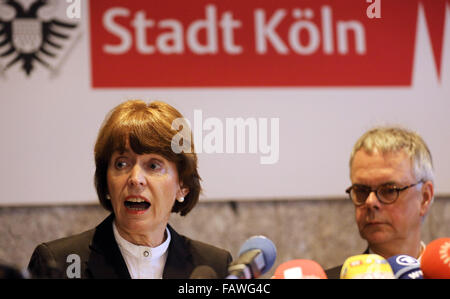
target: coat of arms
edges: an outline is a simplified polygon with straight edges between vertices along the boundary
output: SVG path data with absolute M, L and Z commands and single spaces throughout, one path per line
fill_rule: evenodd
M 67 22 L 62 20 L 56 16 L 51 14 L 57 4 L 54 0 L 39 0 L 33 1 L 26 9 L 22 3 L 15 0 L 0 0 L 0 61 L 6 61 L 4 65 L 0 62 L 0 72 L 4 72 L 17 63 L 22 63 L 21 67 L 29 77 L 35 67 L 36 62 L 47 68 L 52 69 L 51 61 L 56 59 L 66 44 L 66 41 L 71 38 L 70 31 L 77 27 L 77 23 Z

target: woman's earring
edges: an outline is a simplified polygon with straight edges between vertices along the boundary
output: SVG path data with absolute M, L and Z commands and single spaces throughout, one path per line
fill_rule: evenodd
M 180 197 L 180 198 L 176 200 L 181 203 L 184 202 L 184 197 Z
M 107 200 L 111 200 L 111 198 L 109 194 L 106 194 L 106 198 Z

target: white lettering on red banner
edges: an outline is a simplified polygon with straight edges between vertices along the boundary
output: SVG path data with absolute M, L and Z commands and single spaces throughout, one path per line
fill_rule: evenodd
M 411 84 L 417 20 L 419 5 L 424 5 L 436 62 L 439 71 L 445 16 L 445 6 L 450 0 L 403 0 L 376 2 L 370 8 L 365 0 L 321 1 L 295 0 L 266 1 L 248 0 L 207 1 L 157 0 L 150 1 L 136 0 L 127 2 L 116 0 L 90 0 L 91 47 L 93 87 L 191 87 L 266 86 L 403 86 Z M 369 9 L 374 17 L 368 17 Z

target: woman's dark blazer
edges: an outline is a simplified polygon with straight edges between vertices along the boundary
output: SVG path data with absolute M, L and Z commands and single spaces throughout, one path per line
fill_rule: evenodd
M 67 278 L 67 272 L 72 273 L 74 260 L 69 255 L 74 254 L 79 255 L 81 269 L 80 274 L 81 278 L 100 278 L 104 279 L 117 278 L 131 278 L 128 270 L 114 237 L 112 223 L 115 215 L 111 214 L 94 229 L 69 237 L 38 245 L 32 255 L 28 268 L 33 278 Z M 171 241 L 169 245 L 167 258 L 163 273 L 163 278 L 170 278 L 181 279 L 188 278 L 197 266 L 205 265 L 211 267 L 217 274 L 218 278 L 224 278 L 227 274 L 228 265 L 231 261 L 231 256 L 228 251 L 179 235 L 173 228 L 168 225 L 171 236 Z

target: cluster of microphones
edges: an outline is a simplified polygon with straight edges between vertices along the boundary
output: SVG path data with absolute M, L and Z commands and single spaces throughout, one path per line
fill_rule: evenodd
M 419 260 L 407 255 L 396 255 L 386 259 L 376 254 L 363 254 L 350 257 L 343 264 L 340 274 L 340 279 L 450 279 L 450 238 L 439 238 L 428 244 Z M 240 248 L 238 258 L 229 265 L 227 277 L 219 277 L 211 267 L 204 265 L 196 267 L 189 277 L 193 279 L 255 279 L 267 273 L 275 263 L 277 252 L 275 245 L 271 240 L 263 236 L 255 236 L 248 239 Z M 279 264 L 271 278 L 276 279 L 327 279 L 326 273 L 317 262 L 305 259 L 296 259 Z M 0 278 L 29 278 L 17 270 L 0 264 Z
M 340 274 L 340 279 L 450 279 L 450 238 L 441 238 L 433 241 L 427 245 L 419 261 L 413 257 L 406 255 L 396 255 L 386 259 L 376 254 L 363 254 L 350 257 L 344 262 Z M 195 279 L 255 279 L 268 272 L 275 263 L 277 253 L 276 248 L 271 240 L 263 236 L 255 236 L 250 238 L 241 246 L 238 259 L 229 265 L 227 277 L 219 277 L 210 266 L 200 266 L 194 269 L 190 278 Z M 282 263 L 277 267 L 271 279 L 327 279 L 326 273 L 317 262 L 305 259 L 297 259 Z

